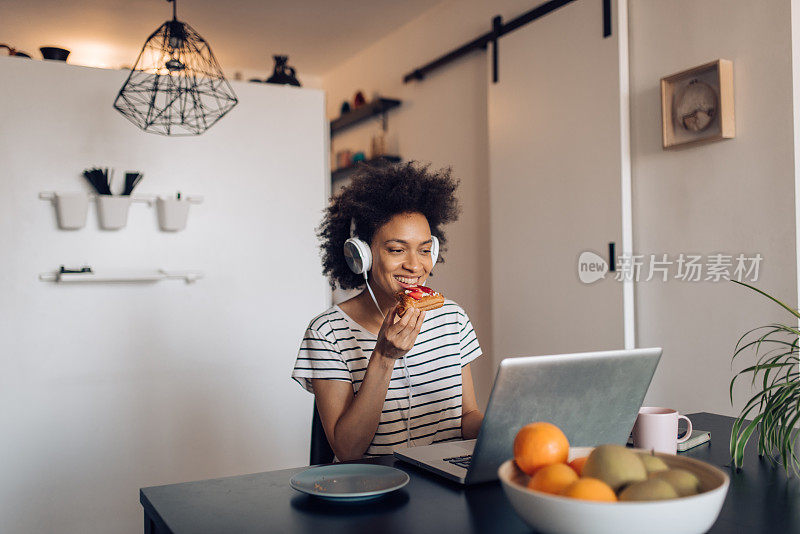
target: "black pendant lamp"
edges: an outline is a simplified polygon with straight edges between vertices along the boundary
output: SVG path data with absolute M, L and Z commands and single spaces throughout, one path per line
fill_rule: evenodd
M 164 23 L 147 39 L 128 78 L 120 90 L 113 106 L 132 122 L 145 131 L 170 136 L 199 135 L 206 131 L 239 102 L 206 41 L 191 26 L 176 19 L 176 0 L 166 0 L 173 3 L 173 19 Z

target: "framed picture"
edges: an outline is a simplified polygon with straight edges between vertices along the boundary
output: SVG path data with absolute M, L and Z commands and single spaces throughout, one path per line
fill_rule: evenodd
M 662 123 L 662 132 L 663 148 L 666 149 L 735 137 L 733 82 L 733 66 L 731 60 L 720 59 L 665 77 L 661 79 Z

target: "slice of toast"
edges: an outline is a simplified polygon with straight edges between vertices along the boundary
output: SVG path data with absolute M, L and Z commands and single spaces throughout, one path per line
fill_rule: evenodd
M 395 295 L 399 302 L 397 313 L 401 318 L 407 310 L 411 308 L 416 308 L 423 311 L 427 311 L 439 308 L 443 306 L 445 300 L 443 295 L 425 286 L 417 286 L 399 291 Z

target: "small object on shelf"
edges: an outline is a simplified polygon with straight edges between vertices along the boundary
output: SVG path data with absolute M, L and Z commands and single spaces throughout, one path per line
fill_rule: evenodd
M 386 130 L 386 115 L 388 111 L 401 105 L 401 101 L 396 99 L 384 98 L 377 98 L 371 102 L 351 111 L 344 113 L 338 118 L 330 122 L 331 137 L 340 131 L 375 116 L 382 115 L 382 128 Z
M 40 198 L 52 201 L 55 204 L 58 227 L 64 230 L 74 230 L 84 228 L 87 219 L 89 198 L 87 194 L 82 192 L 56 192 L 49 195 L 45 193 L 40 194 Z
M 288 60 L 288 55 L 273 55 L 275 63 L 272 76 L 265 81 L 265 83 L 284 85 L 288 85 L 300 87 L 301 85 L 296 76 L 296 70 L 287 64 Z
M 39 49 L 44 59 L 49 60 L 54 60 L 66 62 L 69 55 L 70 51 L 62 48 L 56 47 L 40 47 Z
M 91 267 L 87 266 L 82 267 L 78 269 L 66 268 L 63 264 L 58 272 L 61 274 L 70 274 L 87 273 L 91 273 L 92 271 Z
M 129 196 L 141 180 L 143 178 L 143 174 L 138 172 L 127 172 L 125 176 L 125 186 L 122 195 Z
M 96 198 L 97 209 L 100 227 L 105 230 L 117 230 L 126 227 L 129 208 L 132 200 L 130 196 L 99 195 Z
M 146 270 L 97 270 L 87 266 L 76 268 L 67 268 L 62 265 L 58 271 L 42 273 L 38 276 L 40 281 L 49 281 L 59 283 L 120 283 L 143 282 L 156 282 L 168 279 L 183 279 L 187 283 L 192 283 L 204 277 L 204 273 L 200 271 L 170 271 L 162 269 Z
M 358 108 L 366 104 L 366 100 L 364 95 L 362 91 L 358 91 L 354 96 L 354 108 Z
M 0 49 L 4 48 L 8 50 L 8 56 L 14 56 L 26 58 L 32 58 L 29 54 L 18 50 L 11 46 L 6 44 L 0 44 Z
M 364 152 L 360 151 L 355 153 L 352 157 L 352 164 L 356 165 L 355 164 L 366 160 L 366 156 Z
M 345 101 L 341 104 L 340 109 L 340 114 L 344 115 L 342 114 L 348 113 L 351 111 L 351 107 L 349 103 L 350 102 Z
M 108 168 L 100 169 L 102 168 L 92 168 L 83 171 L 83 175 L 97 193 L 99 195 L 111 195 L 110 185 L 111 181 L 109 170 Z
M 345 167 L 334 170 L 331 174 L 331 180 L 334 181 L 341 180 L 347 177 L 358 169 L 362 165 L 376 165 L 396 163 L 401 161 L 401 157 L 393 155 L 385 155 L 367 160 Z
M 386 154 L 386 137 L 384 133 L 379 134 L 371 138 L 371 143 L 370 158 L 373 159 L 381 156 Z
M 336 153 L 336 165 L 337 169 L 341 169 L 346 168 L 350 166 L 352 162 L 352 150 L 341 150 Z

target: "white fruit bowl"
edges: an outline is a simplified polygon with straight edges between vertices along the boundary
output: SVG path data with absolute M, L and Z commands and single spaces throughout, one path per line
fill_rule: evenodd
M 595 502 L 552 495 L 528 489 L 527 484 L 530 477 L 521 471 L 512 459 L 503 463 L 498 470 L 498 475 L 506 495 L 515 511 L 530 527 L 547 534 L 573 534 L 590 532 L 594 534 L 639 534 L 645 532 L 649 534 L 699 534 L 707 532 L 717 519 L 729 487 L 729 476 L 721 470 L 709 464 L 687 457 L 656 453 L 669 467 L 685 469 L 695 474 L 701 481 L 701 494 L 669 500 L 642 502 Z M 593 447 L 575 447 L 570 449 L 569 460 L 586 456 L 592 451 Z

